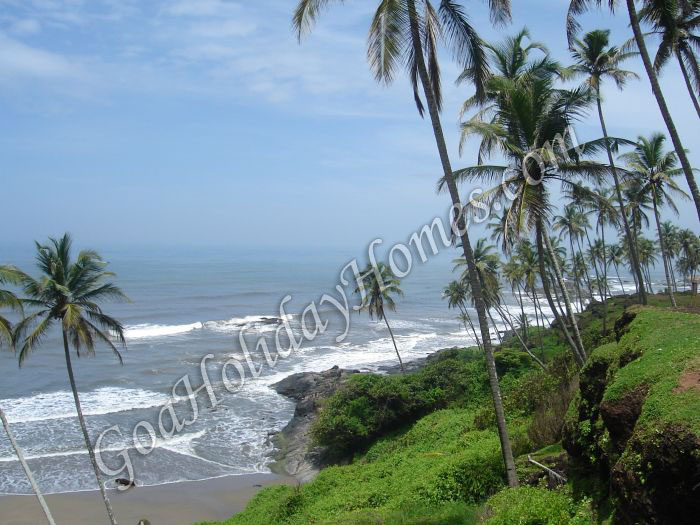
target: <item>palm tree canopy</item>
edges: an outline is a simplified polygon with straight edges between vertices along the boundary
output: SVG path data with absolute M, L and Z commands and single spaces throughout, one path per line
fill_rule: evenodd
M 619 68 L 622 62 L 638 54 L 628 50 L 629 45 L 622 48 L 609 45 L 610 30 L 594 30 L 585 34 L 582 40 L 575 39 L 571 48 L 571 53 L 574 59 L 574 65 L 570 67 L 573 76 L 586 76 L 585 81 L 594 89 L 599 89 L 601 82 L 604 78 L 610 78 L 615 82 L 618 88 L 622 88 L 629 78 L 638 78 L 638 74 Z
M 363 297 L 360 307 L 360 311 L 367 311 L 371 319 L 376 318 L 380 320 L 384 319 L 385 314 L 385 310 L 395 311 L 396 305 L 393 296 L 403 296 L 403 292 L 400 287 L 400 280 L 396 278 L 390 268 L 385 264 L 380 262 L 375 266 L 368 264 L 361 274 L 360 280 L 357 284 L 354 293 L 359 294 Z M 364 287 L 364 294 L 361 293 Z
M 15 343 L 12 324 L 8 319 L 0 315 L 0 349 L 6 346 L 14 349 L 14 343 Z M 21 302 L 12 291 L 0 288 L 0 310 L 7 308 L 19 312 L 23 310 Z M 22 273 L 16 268 L 11 266 L 4 265 L 0 267 L 0 285 L 10 284 L 17 285 L 21 282 Z
M 700 47 L 700 0 L 645 0 L 644 6 L 639 13 L 640 20 L 649 24 L 661 40 L 654 62 L 654 68 L 658 71 L 666 65 L 669 59 L 675 54 L 685 63 L 696 90 L 700 90 L 700 69 L 697 58 L 696 53 Z
M 688 199 L 690 197 L 677 184 L 674 179 L 684 174 L 682 168 L 678 168 L 678 158 L 675 151 L 665 151 L 664 147 L 666 138 L 662 133 L 654 133 L 649 138 L 640 136 L 634 150 L 619 157 L 627 163 L 631 176 L 640 182 L 638 191 L 643 194 L 650 194 L 659 205 L 668 205 L 677 215 L 678 211 L 673 199 L 673 195 Z
M 418 88 L 419 84 L 418 69 L 412 43 L 410 24 L 411 5 L 415 6 L 421 42 L 437 104 L 441 106 L 440 71 L 438 57 L 438 44 L 443 43 L 451 50 L 454 57 L 464 70 L 469 71 L 476 88 L 477 96 L 482 97 L 488 72 L 485 49 L 482 41 L 464 9 L 459 3 L 453 0 L 439 0 L 437 9 L 430 0 L 381 0 L 374 15 L 370 28 L 367 45 L 367 58 L 376 80 L 387 84 L 392 82 L 398 68 L 404 65 L 412 82 L 415 101 L 420 114 L 425 113 Z M 331 4 L 333 0 L 300 0 L 293 15 L 292 25 L 299 39 L 311 31 L 321 10 Z M 504 23 L 510 20 L 510 0 L 489 0 L 488 4 L 492 21 L 496 23 Z
M 84 349 L 90 357 L 95 354 L 95 342 L 100 341 L 109 346 L 121 363 L 122 357 L 114 342 L 126 348 L 122 323 L 104 313 L 98 303 L 105 299 L 128 300 L 122 291 L 114 284 L 105 280 L 115 275 L 104 270 L 106 264 L 96 251 L 88 250 L 81 251 L 75 260 L 71 259 L 71 237 L 67 234 L 58 239 L 51 238 L 47 244 L 36 243 L 37 254 L 36 259 L 37 265 L 42 274 L 41 279 L 35 279 L 26 274 L 22 274 L 21 281 L 26 298 L 21 301 L 36 310 L 16 325 L 17 338 L 24 337 L 19 357 L 21 365 L 55 323 L 59 323 L 79 357 Z

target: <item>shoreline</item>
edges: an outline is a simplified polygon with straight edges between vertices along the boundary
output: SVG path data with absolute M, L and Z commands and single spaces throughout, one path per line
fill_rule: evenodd
M 123 492 L 108 488 L 108 494 L 119 521 L 126 524 L 136 523 L 141 519 L 148 519 L 152 524 L 189 525 L 202 521 L 227 519 L 240 512 L 262 487 L 277 484 L 297 484 L 296 478 L 270 473 L 225 476 L 197 481 L 185 481 L 149 486 L 135 487 Z M 106 522 L 106 515 L 104 505 L 97 489 L 45 495 L 47 502 L 57 523 L 71 523 L 82 524 Z M 0 513 L 3 525 L 35 525 L 46 521 L 35 495 L 0 495 Z
M 188 480 L 134 487 L 122 492 L 110 487 L 107 494 L 121 523 L 136 523 L 141 519 L 149 519 L 152 524 L 189 525 L 202 521 L 222 521 L 244 510 L 247 504 L 262 487 L 278 484 L 293 485 L 311 480 L 324 465 L 320 457 L 308 448 L 308 431 L 319 407 L 315 402 L 330 395 L 350 375 L 369 372 L 341 369 L 336 366 L 325 371 L 292 373 L 270 388 L 296 402 L 295 413 L 282 430 L 271 436 L 276 450 L 270 458 L 270 473 L 228 475 L 200 480 Z M 57 523 L 97 523 L 106 520 L 104 505 L 97 489 L 43 494 Z M 3 525 L 35 525 L 46 521 L 34 494 L 0 494 L 0 513 Z M 417 371 L 444 348 L 404 363 L 409 371 Z M 316 379 L 305 385 L 294 395 L 276 387 L 310 379 Z M 400 372 L 398 365 L 384 365 L 375 373 L 392 374 Z M 291 437 L 296 443 L 292 450 L 285 441 Z M 294 458 L 294 468 L 288 468 L 289 459 Z

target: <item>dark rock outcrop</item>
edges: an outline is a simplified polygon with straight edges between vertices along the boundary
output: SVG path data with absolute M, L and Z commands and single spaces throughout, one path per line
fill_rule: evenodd
M 323 447 L 314 446 L 310 434 L 312 425 L 324 399 L 332 395 L 350 376 L 359 372 L 355 370 L 344 370 L 336 366 L 323 372 L 308 372 L 294 374 L 271 386 L 276 392 L 297 402 L 293 418 L 282 431 L 272 436 L 272 441 L 279 450 L 275 457 L 276 462 L 270 467 L 275 471 L 294 476 L 302 482 L 311 480 L 328 462 L 326 451 Z

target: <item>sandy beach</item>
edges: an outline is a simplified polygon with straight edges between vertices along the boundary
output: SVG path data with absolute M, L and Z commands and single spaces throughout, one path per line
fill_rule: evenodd
M 146 518 L 154 525 L 190 525 L 200 521 L 225 519 L 244 509 L 246 504 L 263 486 L 281 483 L 295 483 L 294 479 L 271 474 L 252 474 L 197 481 L 175 483 L 146 487 L 136 487 L 123 492 L 110 489 L 109 494 L 120 525 L 135 525 L 141 519 Z M 93 525 L 107 522 L 104 506 L 97 490 L 84 492 L 53 494 L 46 497 L 57 524 Z M 0 496 L 0 524 L 5 525 L 37 525 L 46 522 L 35 496 Z

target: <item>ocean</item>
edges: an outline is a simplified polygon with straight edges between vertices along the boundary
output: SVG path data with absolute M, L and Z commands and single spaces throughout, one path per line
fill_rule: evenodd
M 272 391 L 270 385 L 295 372 L 324 370 L 334 366 L 373 371 L 398 362 L 385 324 L 370 320 L 366 313 L 351 312 L 348 334 L 341 342 L 336 339 L 345 331 L 345 319 L 330 302 L 319 302 L 324 293 L 343 301 L 337 289 L 340 271 L 352 258 L 347 254 L 317 250 L 309 252 L 285 252 L 273 257 L 270 251 L 199 250 L 188 252 L 144 249 L 137 251 L 115 250 L 101 252 L 131 302 L 104 304 L 104 310 L 124 323 L 128 348 L 121 366 L 108 348 L 99 347 L 95 358 L 72 359 L 83 408 L 93 440 L 105 433 L 99 449 L 106 468 L 114 473 L 106 478 L 129 477 L 124 465 L 128 463 L 139 486 L 267 471 L 273 449 L 269 435 L 282 429 L 293 415 L 294 403 Z M 97 487 L 84 446 L 68 382 L 60 334 L 55 332 L 18 368 L 16 357 L 7 352 L 0 354 L 0 403 L 41 488 L 47 493 L 89 490 Z M 450 262 L 459 253 L 451 248 L 418 265 L 402 281 L 403 297 L 397 299 L 397 310 L 388 314 L 402 357 L 405 361 L 425 356 L 441 348 L 470 345 L 475 342 L 441 297 L 444 286 L 457 277 Z M 279 356 L 274 350 L 277 333 L 285 348 L 289 346 L 279 305 L 288 294 L 291 298 L 285 306 L 285 319 L 296 340 L 302 339 L 301 314 L 308 305 L 315 304 L 320 319 L 328 324 L 324 332 Z M 5 434 L 0 433 L 0 493 L 21 494 L 31 490 Z M 34 275 L 32 252 L 6 251 L 1 262 L 15 264 Z M 200 365 L 206 355 L 205 366 L 211 386 L 187 397 L 184 376 L 191 384 L 190 394 L 204 383 Z M 247 375 L 242 383 L 232 363 L 239 363 Z M 250 362 L 246 361 L 240 338 L 242 328 Z M 173 432 L 173 412 L 177 421 L 188 423 Z M 313 331 L 312 314 L 304 318 L 307 328 Z M 261 338 L 266 342 L 270 355 L 266 358 Z M 506 294 L 506 303 L 515 304 L 512 296 Z M 223 368 L 232 382 L 224 382 Z

